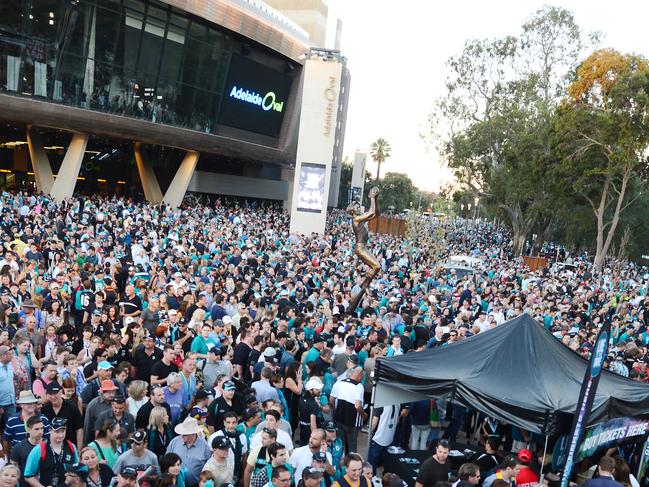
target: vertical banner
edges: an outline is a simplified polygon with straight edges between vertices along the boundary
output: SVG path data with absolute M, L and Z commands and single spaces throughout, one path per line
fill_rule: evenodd
M 334 153 L 342 68 L 342 64 L 335 60 L 325 60 L 318 58 L 306 59 L 303 71 L 303 87 L 294 180 L 294 188 L 290 216 L 290 232 L 298 234 L 324 233 L 326 220 L 327 198 L 329 191 L 332 162 Z
M 610 320 L 606 320 L 601 329 L 597 338 L 592 356 L 584 377 L 569 439 L 569 445 L 566 462 L 561 481 L 561 487 L 567 487 L 568 485 L 578 448 L 585 429 L 595 396 L 604 360 L 606 356 L 608 347 L 610 330 Z

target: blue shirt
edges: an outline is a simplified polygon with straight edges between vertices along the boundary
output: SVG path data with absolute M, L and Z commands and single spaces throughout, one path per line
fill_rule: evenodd
M 187 447 L 182 436 L 178 436 L 169 443 L 166 453 L 176 453 L 181 457 L 183 464 L 187 470 L 187 475 L 186 482 L 190 485 L 198 483 L 198 478 L 205 464 L 210 457 L 212 453 L 211 449 L 203 438 L 197 437 L 195 442 L 191 447 Z
M 170 406 L 171 415 L 170 420 L 172 424 L 176 423 L 185 405 L 189 405 L 184 403 L 184 396 L 182 387 L 174 393 L 171 392 L 168 387 L 164 387 L 165 402 Z
M 0 365 L 0 406 L 15 405 L 14 373 L 11 363 Z
M 612 477 L 603 476 L 591 479 L 590 479 L 585 482 L 583 487 L 623 487 L 623 485 L 612 478 Z
M 8 418 L 6 426 L 3 435 L 3 439 L 10 442 L 12 447 L 28 437 L 26 422 L 21 419 L 21 413 L 16 413 Z M 43 440 L 49 439 L 49 430 L 50 422 L 42 413 L 40 416 L 44 426 L 44 433 Z

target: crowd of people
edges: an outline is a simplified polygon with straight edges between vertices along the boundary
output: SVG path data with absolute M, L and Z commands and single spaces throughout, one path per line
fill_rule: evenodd
M 348 309 L 365 276 L 353 253 L 354 239 L 348 215 L 332 210 L 325 235 L 299 236 L 288 233 L 288 214 L 271 204 L 226 204 L 222 201 L 176 209 L 114 197 L 75 198 L 58 204 L 42 194 L 4 192 L 0 196 L 0 224 L 3 242 L 0 264 L 0 405 L 4 467 L 0 474 L 0 486 L 149 486 L 330 487 L 365 487 L 377 482 L 377 468 L 390 445 L 401 444 L 412 449 L 434 449 L 434 455 L 421 467 L 416 487 L 429 487 L 449 480 L 448 445 L 469 423 L 467 411 L 454 405 L 429 400 L 377 409 L 368 419 L 376 359 L 448 346 L 489 330 L 523 313 L 530 313 L 568 347 L 588 357 L 602 320 L 613 321 L 612 351 L 606 366 L 636 380 L 647 381 L 647 276 L 632 264 L 596 272 L 586 259 L 562 254 L 562 262 L 532 273 L 512 252 L 509 232 L 487 223 L 450 220 L 432 223 L 445 244 L 442 257 L 430 245 L 387 235 L 373 235 L 368 246 L 382 268 L 357 309 Z M 476 438 L 485 450 L 456 472 L 462 487 L 489 472 L 496 476 L 487 484 L 499 487 L 523 466 L 533 464 L 534 435 L 487 418 L 477 418 Z M 468 273 L 440 264 L 442 258 L 461 253 L 471 256 L 474 268 Z M 366 428 L 371 439 L 366 459 L 359 455 L 358 434 Z M 386 471 L 381 479 L 383 487 L 402 487 L 405 481 Z M 500 457 L 501 448 L 514 455 Z

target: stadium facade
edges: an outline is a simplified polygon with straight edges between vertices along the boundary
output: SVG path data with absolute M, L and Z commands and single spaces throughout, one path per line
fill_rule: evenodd
M 304 65 L 310 61 L 345 63 L 341 56 L 313 56 L 309 34 L 288 17 L 259 0 L 0 0 L 0 185 L 34 186 L 60 199 L 72 195 L 72 190 L 117 192 L 142 191 L 148 200 L 178 204 L 187 191 L 287 201 L 292 191 L 298 141 Z M 340 160 L 350 76 L 344 67 L 337 104 L 334 151 L 324 155 L 333 174 Z M 334 201 L 329 187 L 330 204 Z

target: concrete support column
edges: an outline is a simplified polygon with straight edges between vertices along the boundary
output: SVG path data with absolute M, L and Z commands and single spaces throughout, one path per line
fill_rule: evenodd
M 54 183 L 54 179 L 50 163 L 47 155 L 44 149 L 41 135 L 30 126 L 28 126 L 26 133 L 30 157 L 31 159 L 37 190 L 44 193 L 49 194 Z
M 291 168 L 283 168 L 281 171 L 281 178 L 288 183 L 288 191 L 287 198 L 288 199 L 284 200 L 283 206 L 284 210 L 290 212 L 292 204 L 293 198 L 294 181 L 295 175 L 295 170 Z
M 142 145 L 139 141 L 134 144 L 134 152 L 138 171 L 142 185 L 146 200 L 151 203 L 156 204 L 162 202 L 163 196 L 156 176 L 150 163 L 143 158 L 142 153 Z
M 179 168 L 163 198 L 163 202 L 175 208 L 177 208 L 182 202 L 197 164 L 200 154 L 195 151 L 187 151 L 187 152 Z
M 74 133 L 65 155 L 61 166 L 50 192 L 50 195 L 56 200 L 60 202 L 68 198 L 72 197 L 81 165 L 84 157 L 86 148 L 89 138 L 87 134 Z

